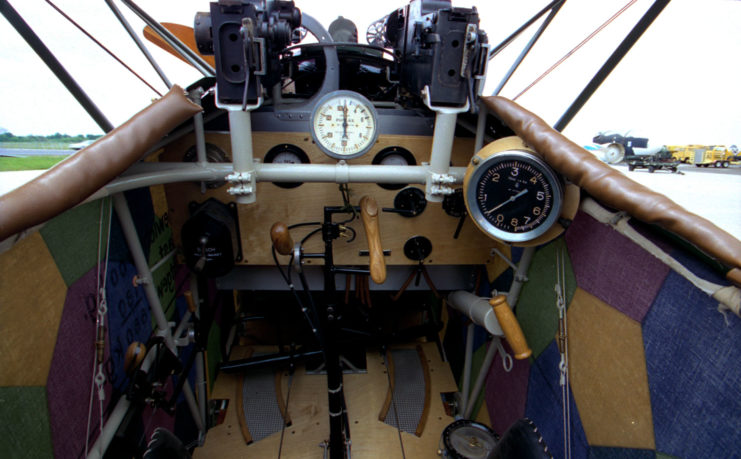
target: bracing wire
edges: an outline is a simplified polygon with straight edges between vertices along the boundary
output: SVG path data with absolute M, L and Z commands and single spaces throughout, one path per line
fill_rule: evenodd
M 387 358 L 388 354 L 384 352 L 383 358 L 384 364 L 386 367 L 386 373 L 387 377 L 388 385 L 391 395 L 391 400 L 394 411 L 396 427 L 397 427 L 397 432 L 402 454 L 402 458 L 406 459 L 403 441 L 401 433 L 401 424 L 398 415 L 398 410 L 396 406 L 396 400 L 394 396 L 394 388 L 392 383 L 391 376 L 389 369 L 389 363 Z
M 105 290 L 107 279 L 107 275 L 109 255 L 112 212 L 111 201 L 109 198 L 108 203 L 108 218 L 106 230 L 103 229 L 104 223 L 104 216 L 106 213 L 104 206 L 106 200 L 101 200 L 99 214 L 99 226 L 97 250 L 97 257 L 98 263 L 96 275 L 96 308 L 97 312 L 96 327 L 96 340 L 98 323 L 101 319 L 101 314 L 106 314 L 102 312 L 106 307 L 100 303 L 105 301 Z M 93 355 L 93 361 L 87 424 L 85 443 L 85 455 L 87 456 L 89 448 L 90 435 L 95 387 L 97 377 L 96 370 L 99 366 L 97 351 Z M 103 402 L 101 398 L 99 401 L 99 426 L 101 433 L 103 428 Z M 105 252 L 102 277 L 101 274 L 101 251 L 103 244 L 103 234 L 106 231 Z M 101 276 L 102 278 L 102 288 L 101 285 Z
M 278 458 L 279 459 L 281 458 L 284 436 L 286 426 L 286 422 L 285 417 L 288 412 L 288 406 L 289 408 L 291 389 L 293 380 L 294 372 L 293 367 L 289 371 L 289 377 L 287 393 L 285 407 L 285 412 L 281 414 L 283 418 L 282 427 L 279 445 Z
M 630 0 L 628 3 L 596 29 L 581 42 L 573 48 L 547 70 L 539 76 L 518 94 L 511 100 L 515 101 L 526 92 L 538 83 L 574 54 L 599 33 L 622 14 L 630 7 L 638 1 L 636 0 Z
M 68 15 L 58 7 L 50 0 L 45 0 L 48 4 L 73 25 L 77 28 L 85 35 L 107 53 L 127 70 L 131 73 L 160 97 L 162 97 L 161 93 L 135 71 L 124 62 L 104 45 L 94 37 Z

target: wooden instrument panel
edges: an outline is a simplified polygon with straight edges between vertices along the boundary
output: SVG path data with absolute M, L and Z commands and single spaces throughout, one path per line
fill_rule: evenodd
M 272 183 L 257 183 L 257 202 L 238 206 L 240 234 L 242 245 L 242 265 L 272 265 L 270 229 L 275 222 L 283 222 L 289 225 L 306 222 L 322 222 L 324 206 L 341 206 L 343 202 L 338 183 L 305 183 L 295 188 L 282 188 Z M 447 214 L 440 203 L 428 202 L 424 211 L 418 216 L 410 217 L 388 212 L 380 212 L 379 218 L 382 249 L 392 252 L 386 258 L 386 263 L 392 265 L 417 264 L 405 256 L 403 249 L 405 242 L 413 236 L 424 236 L 432 242 L 432 252 L 423 262 L 427 264 L 483 264 L 491 262 L 490 249 L 501 245 L 480 232 L 467 217 L 457 239 L 453 238 L 460 219 Z M 226 191 L 229 184 L 201 193 L 201 183 L 166 184 L 169 220 L 173 228 L 176 245 L 180 243 L 180 229 L 189 216 L 189 202 L 202 202 L 212 196 L 226 203 L 234 200 Z M 284 132 L 253 132 L 254 159 L 262 160 L 275 145 L 290 144 L 304 150 L 312 164 L 333 164 L 337 161 L 326 156 L 314 145 L 308 133 Z M 432 136 L 381 135 L 373 149 L 362 157 L 348 161 L 349 164 L 371 164 L 375 155 L 386 147 L 395 146 L 402 147 L 412 153 L 417 163 L 428 162 L 432 145 Z M 368 257 L 359 255 L 360 250 L 368 250 L 362 223 L 359 217 L 346 225 L 354 229 L 357 237 L 350 243 L 346 237 L 334 241 L 334 260 L 337 265 L 368 265 Z M 350 183 L 349 188 L 350 202 L 356 206 L 364 195 L 372 196 L 381 208 L 393 208 L 395 195 L 401 190 L 387 190 L 374 183 Z M 160 154 L 160 161 L 179 162 L 194 145 L 194 138 L 189 136 L 171 144 Z M 473 154 L 473 139 L 465 138 L 455 140 L 451 160 L 453 166 L 465 167 Z M 223 133 L 206 133 L 206 142 L 217 146 L 231 158 L 229 134 Z M 315 234 L 304 245 L 306 252 L 320 252 L 324 250 L 321 234 Z M 317 225 L 290 230 L 293 241 L 299 241 Z M 334 221 L 343 221 L 343 215 L 336 215 Z M 321 261 L 308 259 L 305 263 L 321 263 Z M 423 191 L 424 185 L 410 185 Z

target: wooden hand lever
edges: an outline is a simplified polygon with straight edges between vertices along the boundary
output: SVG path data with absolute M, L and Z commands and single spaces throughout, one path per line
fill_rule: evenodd
M 374 198 L 365 195 L 360 201 L 361 217 L 365 230 L 369 248 L 370 266 L 370 274 L 373 281 L 377 284 L 382 284 L 386 278 L 386 269 L 383 251 L 381 244 L 378 216 L 379 212 L 379 208 L 377 203 Z
M 490 305 L 492 306 L 500 326 L 504 333 L 506 339 L 514 353 L 514 357 L 520 360 L 528 358 L 533 353 L 528 345 L 521 328 L 517 320 L 508 304 L 504 295 L 499 295 L 489 300 Z
M 187 307 L 190 313 L 195 314 L 197 308 L 196 307 L 195 301 L 191 290 L 186 290 L 183 294 L 184 298 L 186 299 Z
M 288 255 L 292 253 L 294 244 L 289 232 L 287 225 L 281 222 L 277 222 L 271 227 L 270 234 L 273 245 L 276 251 L 282 255 Z

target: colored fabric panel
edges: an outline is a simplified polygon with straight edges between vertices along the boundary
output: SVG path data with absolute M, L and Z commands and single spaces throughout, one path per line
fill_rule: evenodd
M 169 210 L 169 206 L 168 204 L 164 185 L 154 185 L 149 188 L 152 198 L 152 204 L 154 215 L 157 217 L 165 218 Z M 158 162 L 159 158 L 154 155 L 150 155 L 147 159 L 147 162 Z
M 4 253 L 0 254 L 0 386 L 42 386 L 46 384 L 62 313 L 67 287 L 47 247 L 39 233 L 35 232 Z
M 640 324 L 581 289 L 577 289 L 568 312 L 568 334 L 570 381 L 581 419 L 589 444 L 593 445 L 653 450 L 655 446 L 651 408 Z
M 172 238 L 172 231 L 167 222 L 166 217 L 159 217 L 155 216 L 151 224 L 150 246 L 149 255 L 149 262 L 150 266 L 155 264 L 175 249 L 175 248 Z
M 559 459 L 564 457 L 564 427 L 561 388 L 559 384 L 559 369 L 560 355 L 554 340 L 532 364 L 529 377 L 526 410 L 526 416 L 532 420 L 540 430 L 545 441 L 555 458 Z M 587 458 L 589 448 L 581 422 L 579 413 L 573 395 L 569 395 L 570 405 L 571 454 L 573 458 Z
M 207 352 L 207 373 L 209 384 L 208 388 L 212 388 L 215 380 L 219 362 L 221 362 L 223 358 L 221 348 L 222 350 L 221 341 L 221 330 L 215 322 L 213 322 L 208 335 Z
M 7 458 L 41 458 L 53 456 L 45 389 L 41 387 L 0 387 L 0 457 Z
M 728 285 L 729 283 L 725 277 L 725 273 L 722 274 L 712 268 L 713 266 L 696 257 L 692 254 L 680 248 L 675 248 L 670 254 L 673 258 L 682 264 L 686 268 L 699 277 L 706 280 L 722 285 Z
M 589 459 L 652 459 L 656 458 L 656 452 L 652 450 L 640 449 L 613 448 L 605 447 L 593 447 L 590 448 L 589 455 Z
M 598 222 L 583 212 L 579 212 L 565 235 L 578 286 L 635 320 L 641 322 L 658 292 L 669 268 L 649 253 L 608 226 Z
M 98 259 L 98 245 L 101 210 L 101 201 L 96 201 L 78 206 L 62 214 L 46 223 L 40 231 L 50 251 L 67 286 L 71 285 L 83 276 L 95 265 Z M 106 234 L 108 218 L 108 205 L 104 202 L 103 227 L 104 234 Z
M 576 287 L 576 283 L 564 240 L 560 238 L 555 241 L 538 249 L 533 258 L 532 263 L 527 275 L 528 280 L 523 286 L 519 300 L 515 308 L 516 315 L 535 358 L 550 344 L 557 332 L 558 326 L 558 318 L 557 297 L 555 287 L 557 281 L 556 262 L 556 253 L 560 250 L 564 257 L 565 284 L 564 288 L 567 305 Z
M 482 366 L 488 347 L 486 343 L 474 350 L 471 361 L 471 381 L 470 394 L 472 395 L 473 386 L 482 368 Z M 477 419 L 481 408 L 485 401 L 485 385 L 479 393 L 470 416 L 473 419 Z
M 140 189 L 129 190 L 124 193 L 144 255 L 149 259 L 150 247 L 152 242 L 154 215 L 151 196 L 148 188 L 138 188 Z M 114 211 L 111 238 L 110 259 L 117 261 L 130 261 L 129 249 L 117 216 Z
M 124 360 L 125 354 L 130 344 L 136 341 L 146 344 L 152 332 L 150 308 L 144 292 L 144 287 L 140 285 L 134 287 L 133 280 L 137 272 L 134 266 L 128 263 L 115 262 L 111 261 L 108 266 L 107 289 L 106 287 L 108 310 L 108 341 L 110 345 L 111 357 L 111 369 L 108 382 L 112 384 L 116 390 L 123 391 L 129 382 L 124 370 Z
M 486 401 L 491 421 L 491 427 L 497 434 L 501 435 L 515 422 L 525 416 L 525 409 L 526 405 L 530 364 L 529 360 L 513 360 L 513 365 L 511 371 L 507 372 L 504 368 L 501 355 L 497 354 L 490 367 L 486 383 Z M 511 355 L 512 351 L 504 339 L 502 343 L 506 351 Z
M 47 388 L 52 435 L 55 453 L 59 458 L 63 451 L 84 452 L 84 440 L 86 435 L 95 348 L 97 269 L 92 269 L 69 288 L 55 348 Z M 133 266 L 127 263 L 109 262 L 106 279 L 107 329 L 105 360 L 106 397 L 103 408 L 109 405 L 114 388 L 118 394 L 125 389 L 128 379 L 124 371 L 124 357 L 129 344 L 134 341 L 146 342 L 151 333 L 149 307 L 141 286 L 134 287 L 132 280 L 136 272 Z M 91 422 L 91 445 L 97 436 L 99 419 L 98 400 L 95 396 Z
M 55 457 L 79 456 L 84 451 L 95 356 L 96 320 L 96 279 L 97 273 L 94 268 L 70 286 L 65 303 L 51 365 L 47 387 L 48 406 Z M 97 396 L 95 396 L 90 425 L 90 445 L 97 436 L 100 421 Z M 110 385 L 106 384 L 105 410 L 111 399 Z M 109 346 L 106 346 L 104 358 L 108 360 L 110 356 Z
M 727 319 L 717 311 L 717 303 L 674 272 L 669 275 L 644 322 L 643 333 L 657 450 L 678 457 L 729 457 L 738 453 L 741 441 L 741 320 L 732 315 Z

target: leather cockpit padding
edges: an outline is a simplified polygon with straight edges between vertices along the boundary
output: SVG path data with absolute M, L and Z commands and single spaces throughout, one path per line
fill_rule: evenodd
M 174 86 L 167 94 L 94 143 L 72 155 L 31 181 L 0 197 L 0 241 L 23 230 L 46 221 L 79 204 L 116 177 L 137 161 L 166 134 L 178 125 L 200 111 L 201 107 L 189 101 L 181 87 Z
M 506 98 L 495 96 L 482 99 L 488 109 L 518 135 L 527 144 L 543 155 L 549 165 L 608 207 L 623 211 L 642 221 L 660 226 L 678 235 L 731 269 L 725 276 L 737 285 L 741 285 L 741 242 L 706 219 L 689 212 L 665 196 L 635 182 L 601 161 L 551 127 L 542 119 Z

